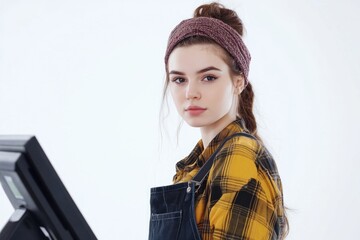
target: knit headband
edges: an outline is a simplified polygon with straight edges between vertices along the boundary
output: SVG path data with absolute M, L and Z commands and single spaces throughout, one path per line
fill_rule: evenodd
M 245 88 L 248 83 L 249 63 L 250 65 L 251 56 L 240 35 L 237 31 L 230 26 L 222 21 L 214 18 L 204 17 L 197 17 L 181 21 L 175 28 L 174 28 L 169 37 L 168 44 L 166 51 L 165 58 L 165 64 L 167 64 L 169 56 L 174 49 L 178 43 L 187 38 L 193 36 L 203 36 L 213 40 L 228 52 L 236 62 L 237 66 L 244 75 L 245 81 Z

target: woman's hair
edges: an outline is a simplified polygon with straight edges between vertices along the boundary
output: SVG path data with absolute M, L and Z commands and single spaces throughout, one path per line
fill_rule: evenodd
M 226 8 L 221 4 L 215 2 L 202 5 L 195 9 L 193 17 L 207 17 L 219 19 L 233 28 L 242 36 L 244 32 L 244 26 L 241 20 L 235 11 Z M 263 142 L 257 132 L 257 125 L 255 117 L 253 113 L 254 93 L 250 81 L 248 84 L 238 97 L 238 104 L 237 115 L 244 120 L 247 130 L 261 142 Z M 176 47 L 188 46 L 196 44 L 213 44 L 219 46 L 215 41 L 203 36 L 192 36 L 181 41 Z M 232 57 L 224 49 L 225 61 L 231 69 L 231 74 L 234 76 L 243 76 L 243 74 Z M 289 227 L 288 220 L 285 214 L 285 208 L 284 211 L 284 217 L 285 221 L 283 226 L 281 239 L 284 239 L 288 232 Z M 169 82 L 168 67 L 166 62 L 166 80 L 163 91 L 163 102 L 165 98 Z

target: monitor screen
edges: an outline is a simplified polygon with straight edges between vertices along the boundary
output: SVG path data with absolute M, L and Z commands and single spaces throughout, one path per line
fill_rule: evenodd
M 56 239 L 60 240 L 71 239 L 87 239 L 85 240 L 97 239 L 68 192 L 47 157 L 40 145 L 35 136 L 0 136 L 0 180 L 3 188 L 11 203 L 15 210 L 8 222 L 3 228 L 0 233 L 0 240 L 19 239 Z

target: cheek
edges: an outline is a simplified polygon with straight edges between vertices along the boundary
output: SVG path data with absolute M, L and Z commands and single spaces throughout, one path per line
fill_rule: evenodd
M 175 86 L 170 86 L 170 92 L 173 100 L 176 106 L 176 107 L 180 107 L 182 103 L 183 99 L 182 100 L 183 93 L 182 95 L 181 89 Z
M 228 86 L 230 85 L 226 86 L 222 86 L 222 87 L 217 89 L 216 92 L 212 93 L 214 97 L 213 100 L 218 103 L 217 104 L 219 107 L 226 108 L 230 107 L 232 104 L 234 95 L 233 94 L 233 90 L 232 86 Z

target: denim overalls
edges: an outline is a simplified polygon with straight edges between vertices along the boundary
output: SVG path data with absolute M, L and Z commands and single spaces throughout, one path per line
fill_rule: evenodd
M 195 219 L 195 208 L 194 210 L 195 194 L 208 174 L 214 160 L 217 154 L 228 140 L 236 136 L 246 136 L 255 139 L 257 139 L 251 135 L 243 132 L 239 133 L 236 133 L 226 138 L 217 149 L 204 164 L 194 178 L 188 182 L 159 187 L 151 188 L 151 195 L 150 200 L 151 210 L 149 234 L 149 240 L 199 240 L 201 239 Z

